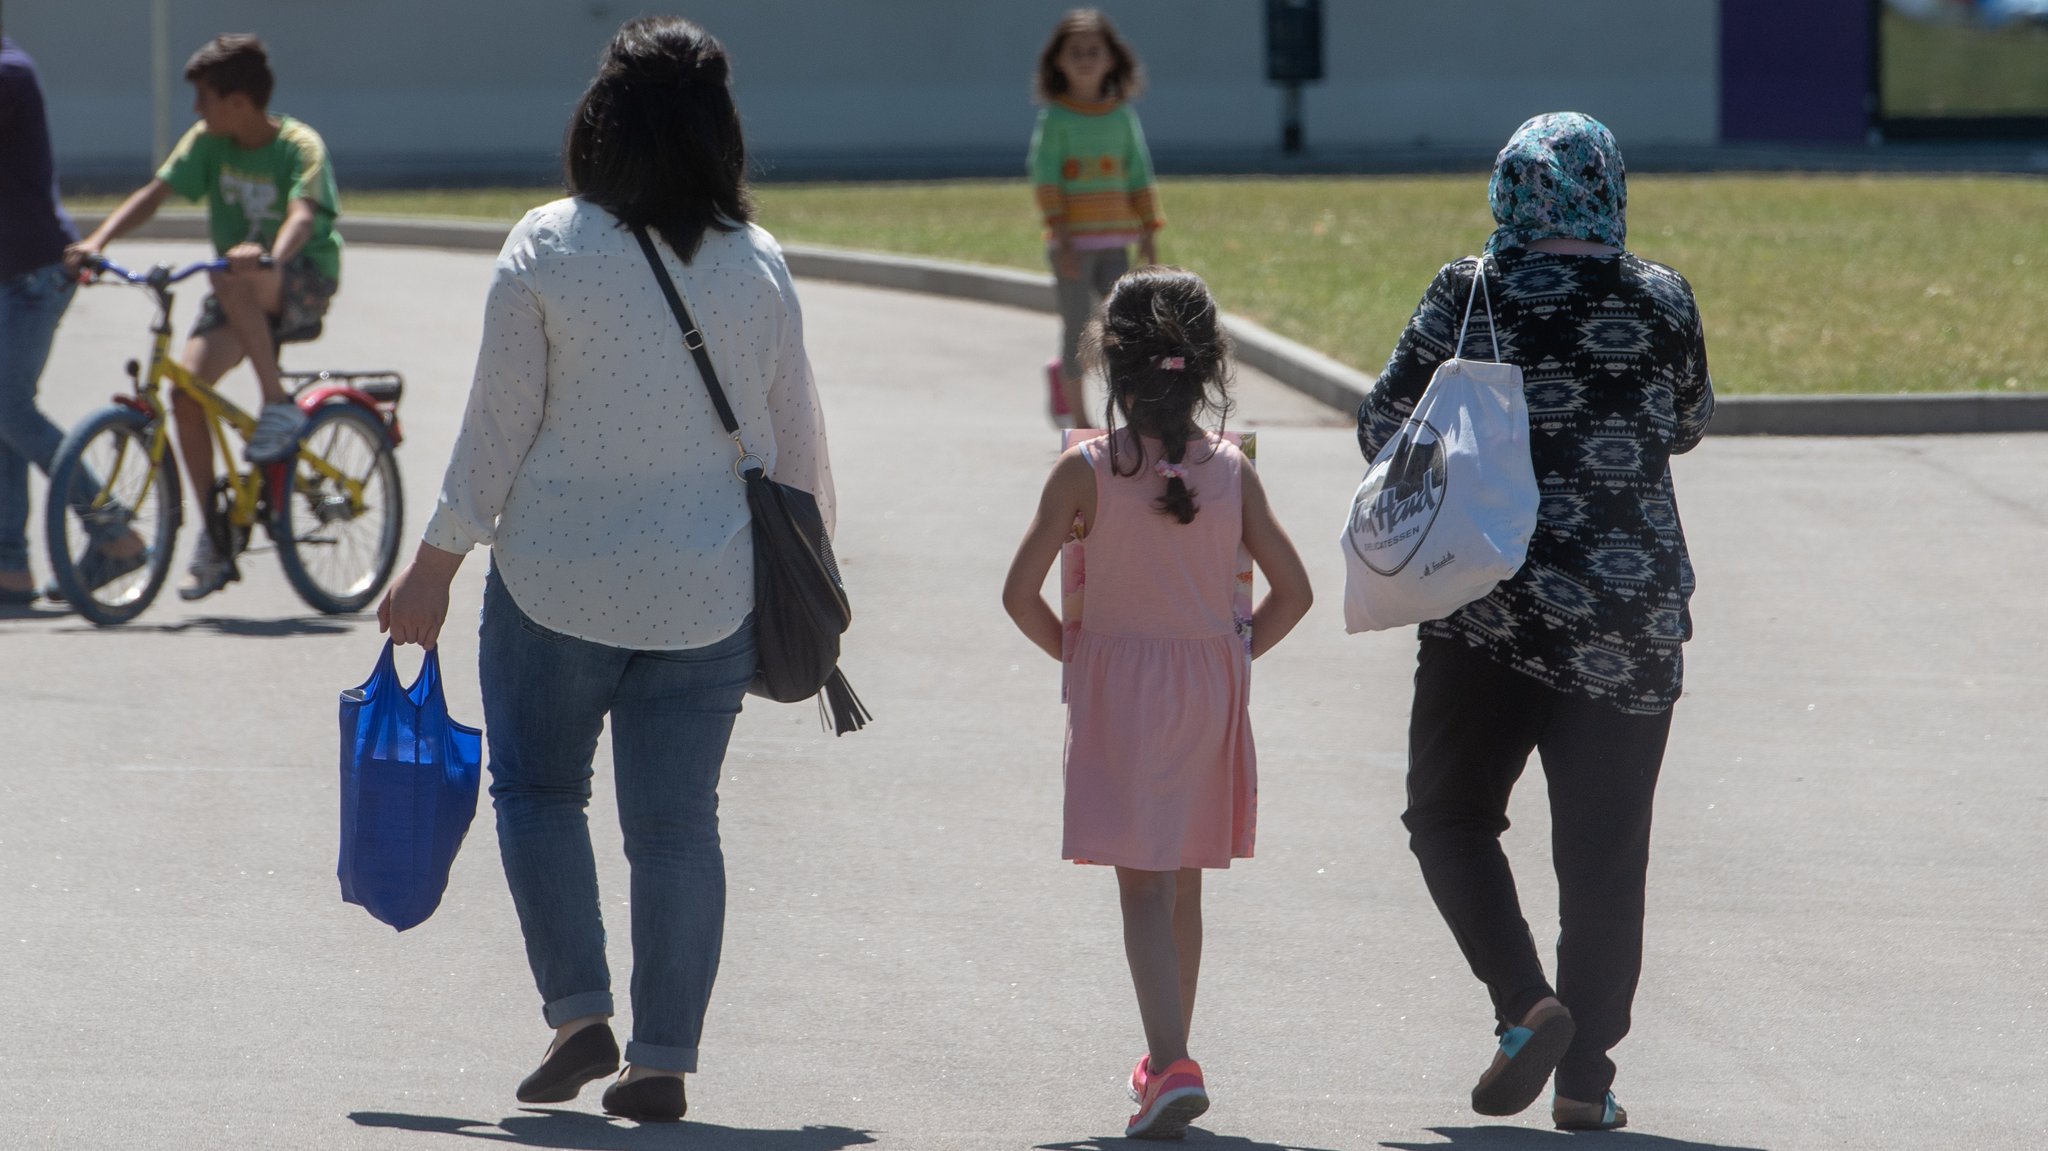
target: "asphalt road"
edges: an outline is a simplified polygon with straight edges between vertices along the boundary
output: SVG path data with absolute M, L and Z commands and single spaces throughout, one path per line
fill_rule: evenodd
M 434 919 L 400 936 L 337 899 L 335 693 L 367 675 L 379 647 L 373 618 L 309 615 L 267 554 L 250 558 L 246 582 L 192 606 L 167 594 L 135 624 L 104 631 L 48 610 L 0 617 L 0 975 L 12 1006 L 0 1055 L 0 1148 L 466 1148 L 474 1140 L 546 1148 L 1089 1149 L 1113 1143 L 1127 1112 L 1118 1083 L 1142 1047 L 1108 874 L 1060 862 L 1058 669 L 1016 634 L 997 604 L 1001 577 L 1054 451 L 1038 379 L 1054 321 L 999 308 L 809 282 L 802 291 L 843 494 L 839 550 L 858 613 L 843 665 L 878 717 L 866 733 L 833 741 L 806 707 L 749 702 L 722 787 L 731 897 L 725 957 L 686 1125 L 673 1129 L 605 1121 L 595 1101 L 523 1110 L 511 1093 L 547 1043 L 484 813 Z M 1257 665 L 1255 710 L 1263 783 L 1258 857 L 1210 879 L 1204 989 L 1194 1039 L 1216 1102 L 1188 1143 L 1230 1151 L 1560 1147 L 1573 1137 L 1640 1151 L 1836 1148 L 2042 1148 L 2048 1136 L 2048 786 L 2043 761 L 2048 621 L 2035 587 L 2048 562 L 2048 436 L 1871 440 L 1711 439 L 1676 468 L 1699 577 L 1697 630 L 1659 798 L 1646 971 L 1617 1089 L 1636 1126 L 1612 1137 L 1550 1133 L 1543 1106 L 1506 1122 L 1471 1115 L 1464 1098 L 1493 1045 L 1486 1000 L 1428 901 L 1398 828 L 1412 633 L 1345 637 L 1335 533 L 1361 466 L 1344 420 L 1248 373 L 1236 424 L 1261 430 L 1261 472 L 1322 593 L 1299 632 Z M 287 352 L 289 366 L 395 367 L 406 373 L 408 535 L 425 522 L 468 384 L 489 262 L 484 256 L 355 247 L 327 338 Z M 74 304 L 43 387 L 53 415 L 72 420 L 121 385 L 119 361 L 142 352 L 148 308 L 139 294 L 97 287 Z M 1508 836 L 1539 939 L 1554 921 L 1541 788 L 1531 774 Z M 477 719 L 474 631 L 457 625 L 444 638 L 454 711 Z M 609 795 L 592 804 L 609 915 L 623 921 L 625 885 Z M 203 255 L 195 244 L 132 243 L 115 253 L 132 261 Z M 455 618 L 474 618 L 482 557 L 458 578 Z M 612 943 L 622 998 L 629 959 L 622 929 Z

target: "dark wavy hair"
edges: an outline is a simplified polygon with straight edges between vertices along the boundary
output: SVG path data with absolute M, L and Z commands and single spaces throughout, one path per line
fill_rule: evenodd
M 626 225 L 652 227 L 687 262 L 693 258 L 708 230 L 737 231 L 753 219 L 754 207 L 746 179 L 745 149 L 739 117 L 729 87 L 730 58 L 718 40 L 698 25 L 676 16 L 656 16 L 631 19 L 616 32 L 570 122 L 564 146 L 565 185 L 570 193 L 609 210 Z
M 256 34 L 220 34 L 200 48 L 189 58 L 183 73 L 184 79 L 194 84 L 202 84 L 218 95 L 223 96 L 239 92 L 245 94 L 257 108 L 267 109 L 274 87 L 274 77 L 263 42 Z
M 1113 62 L 1102 83 L 1102 98 L 1125 100 L 1135 99 L 1144 89 L 1143 69 L 1135 53 L 1103 12 L 1092 7 L 1069 10 L 1060 20 L 1039 56 L 1034 82 L 1034 97 L 1043 104 L 1067 93 L 1070 83 L 1055 61 L 1066 39 L 1075 34 L 1094 32 L 1103 38 Z
M 1203 438 L 1202 416 L 1214 415 L 1219 435 L 1235 404 L 1229 396 L 1231 340 L 1220 322 L 1215 302 L 1202 278 L 1176 267 L 1152 266 L 1127 273 L 1112 286 L 1099 315 L 1083 334 L 1083 353 L 1089 364 L 1100 369 L 1109 384 L 1104 423 L 1110 432 L 1111 470 L 1116 475 L 1136 475 L 1146 464 L 1143 437 L 1160 439 L 1166 462 L 1183 463 L 1190 442 Z M 1196 516 L 1195 492 L 1179 477 L 1168 478 L 1164 495 L 1154 502 L 1158 510 L 1186 525 Z M 1139 458 L 1125 471 L 1117 453 L 1115 431 L 1120 414 L 1133 432 Z

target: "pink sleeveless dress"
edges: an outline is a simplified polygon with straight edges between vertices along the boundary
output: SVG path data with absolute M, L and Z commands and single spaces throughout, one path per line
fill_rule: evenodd
M 1155 509 L 1166 483 L 1151 467 L 1161 457 L 1158 441 L 1146 441 L 1145 463 L 1134 476 L 1112 474 L 1108 439 L 1095 439 L 1082 448 L 1096 476 L 1097 512 L 1085 541 L 1086 571 L 1081 627 L 1068 638 L 1068 726 L 1065 752 L 1064 859 L 1147 870 L 1229 867 L 1231 859 L 1252 856 L 1256 810 L 1255 752 L 1248 714 L 1250 659 L 1232 606 L 1241 538 L 1243 456 L 1233 445 L 1214 438 L 1190 445 L 1183 462 L 1199 513 L 1186 526 Z M 1116 431 L 1118 461 L 1128 470 L 1135 458 L 1130 432 Z

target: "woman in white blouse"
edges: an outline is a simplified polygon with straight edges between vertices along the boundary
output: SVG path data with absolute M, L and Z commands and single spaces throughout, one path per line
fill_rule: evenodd
M 632 1027 L 624 1074 L 603 1095 L 606 1111 L 642 1120 L 680 1119 L 720 951 L 725 890 L 715 791 L 730 734 L 755 665 L 750 520 L 731 442 L 629 225 L 648 226 L 699 327 L 749 446 L 776 479 L 813 491 L 831 528 L 834 490 L 797 300 L 778 244 L 751 221 L 742 136 L 721 44 L 678 17 L 633 20 L 618 31 L 572 121 L 565 148 L 568 197 L 532 210 L 512 231 L 496 263 L 473 390 L 437 507 L 415 559 L 394 583 L 378 615 L 397 642 L 433 645 L 447 615 L 449 583 L 466 553 L 480 543 L 492 549 L 480 634 L 481 679 L 499 847 L 554 1044 L 517 1093 L 522 1102 L 562 1102 L 619 1065 L 595 869 L 585 813 L 597 737 L 610 716 L 620 819 L 631 869 Z

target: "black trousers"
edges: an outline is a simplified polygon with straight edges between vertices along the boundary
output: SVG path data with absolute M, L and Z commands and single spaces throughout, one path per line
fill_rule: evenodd
M 1616 1069 L 1607 1054 L 1630 1030 L 1632 1002 L 1640 974 L 1652 800 L 1669 730 L 1670 715 L 1630 715 L 1588 698 L 1562 693 L 1487 658 L 1458 639 L 1422 640 L 1411 717 L 1406 825 L 1427 886 L 1473 972 L 1489 989 L 1500 1031 L 1519 1022 L 1538 1001 L 1554 993 L 1574 1015 L 1577 1036 L 1556 1070 L 1555 1090 L 1568 1099 L 1597 1102 L 1612 1085 Z M 1508 827 L 1508 798 L 1533 749 L 1541 754 L 1552 816 L 1552 854 L 1560 891 L 1556 986 L 1546 980 L 1499 837 Z

